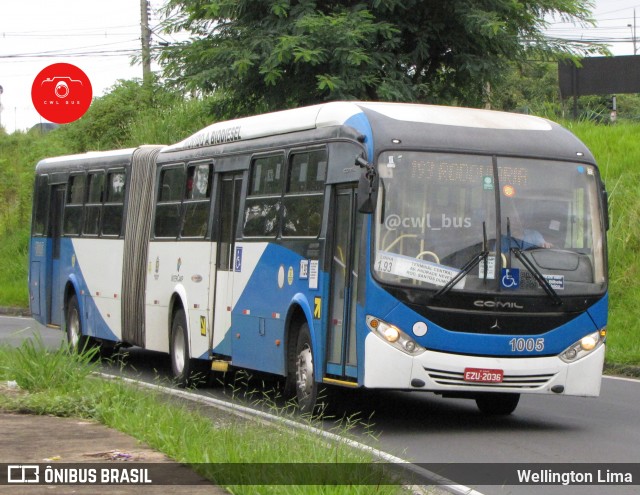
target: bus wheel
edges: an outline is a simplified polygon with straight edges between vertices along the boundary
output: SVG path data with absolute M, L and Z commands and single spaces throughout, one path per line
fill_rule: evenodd
M 67 307 L 65 322 L 66 328 L 66 337 L 71 350 L 74 352 L 80 352 L 88 349 L 90 344 L 90 339 L 82 334 L 82 327 L 78 302 L 77 298 L 74 294 L 69 300 Z
M 192 361 L 189 352 L 187 326 L 185 314 L 183 309 L 179 309 L 174 316 L 172 324 L 170 344 L 170 353 L 173 375 L 178 385 L 182 387 L 189 385 L 190 380 L 193 369 Z
M 480 395 L 476 399 L 477 406 L 482 413 L 488 415 L 508 415 L 514 412 L 519 402 L 520 394 L 512 393 L 489 393 Z
M 314 366 L 311 339 L 308 324 L 305 323 L 301 326 L 297 341 L 296 352 L 296 395 L 298 404 L 300 411 L 305 413 L 313 411 L 317 399 L 318 391 L 318 385 L 314 377 Z

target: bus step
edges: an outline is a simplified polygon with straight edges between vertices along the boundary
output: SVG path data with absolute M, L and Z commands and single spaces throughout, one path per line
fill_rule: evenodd
M 324 377 L 323 380 L 324 383 L 332 384 L 337 385 L 349 387 L 358 387 L 358 383 L 354 381 L 349 381 L 342 379 L 338 379 L 326 377 Z
M 228 361 L 220 360 L 213 360 L 211 363 L 211 370 L 213 371 L 226 373 L 228 371 L 229 367 L 229 363 Z

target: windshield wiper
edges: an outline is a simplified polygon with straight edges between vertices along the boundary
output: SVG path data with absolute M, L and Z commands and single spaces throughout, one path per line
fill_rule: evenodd
M 454 277 L 435 293 L 433 297 L 437 298 L 447 293 L 463 278 L 473 270 L 478 264 L 484 260 L 484 281 L 487 278 L 488 264 L 486 260 L 489 254 L 487 244 L 486 223 L 483 221 L 483 245 L 482 250 L 475 254 L 464 264 L 459 273 Z
M 507 235 L 509 242 L 509 254 L 514 253 L 516 257 L 528 271 L 530 271 L 538 283 L 556 305 L 562 305 L 562 300 L 549 282 L 535 265 L 535 264 L 531 262 L 525 254 L 521 247 L 518 246 L 518 241 L 511 236 L 510 220 L 507 216 Z M 514 247 L 511 246 L 513 240 Z M 512 261 L 509 259 L 510 265 Z

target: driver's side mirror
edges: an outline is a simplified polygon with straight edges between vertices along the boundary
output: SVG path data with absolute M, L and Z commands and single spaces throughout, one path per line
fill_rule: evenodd
M 364 169 L 359 181 L 357 195 L 357 200 L 358 212 L 366 214 L 374 213 L 377 200 L 377 196 L 379 185 L 379 177 L 373 165 L 368 163 L 361 157 L 356 157 L 356 164 Z

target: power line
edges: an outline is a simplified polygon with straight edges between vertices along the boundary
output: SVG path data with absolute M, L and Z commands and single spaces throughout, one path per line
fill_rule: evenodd
M 13 33 L 2 33 L 2 38 L 26 38 L 39 39 L 62 38 L 69 38 L 80 37 L 84 38 L 97 37 L 114 37 L 131 36 L 137 34 L 132 32 L 124 33 L 112 33 L 103 32 L 99 33 L 82 33 L 74 34 L 70 33 L 64 34 L 35 34 Z
M 43 34 L 61 32 L 66 32 L 64 33 L 79 31 L 89 31 L 112 29 L 120 29 L 125 28 L 129 29 L 136 28 L 138 24 L 125 24 L 127 25 L 105 26 L 79 27 L 73 28 L 63 28 L 47 30 L 20 31 L 20 33 L 34 34 Z M 3 33 L 11 33 L 15 34 L 17 32 L 7 31 L 3 31 Z
M 140 39 L 128 39 L 130 40 L 101 44 L 84 46 L 80 47 L 61 48 L 53 50 L 47 51 L 27 53 L 7 54 L 0 54 L 0 58 L 16 58 L 39 57 L 47 57 L 62 56 L 67 54 L 69 50 L 83 50 L 91 48 L 97 48 L 127 43 L 137 43 Z
M 640 4 L 636 5 L 628 6 L 622 8 L 603 12 L 599 13 L 599 15 L 606 15 L 619 12 L 631 10 L 634 8 L 640 8 Z
M 32 54 L 26 55 L 4 56 L 0 55 L 0 60 L 5 59 L 29 59 L 46 58 L 59 57 L 63 56 L 68 58 L 85 57 L 110 57 L 130 55 L 131 56 L 140 54 L 140 49 L 123 49 L 121 50 L 110 50 L 87 52 L 69 52 L 56 55 L 46 54 Z

